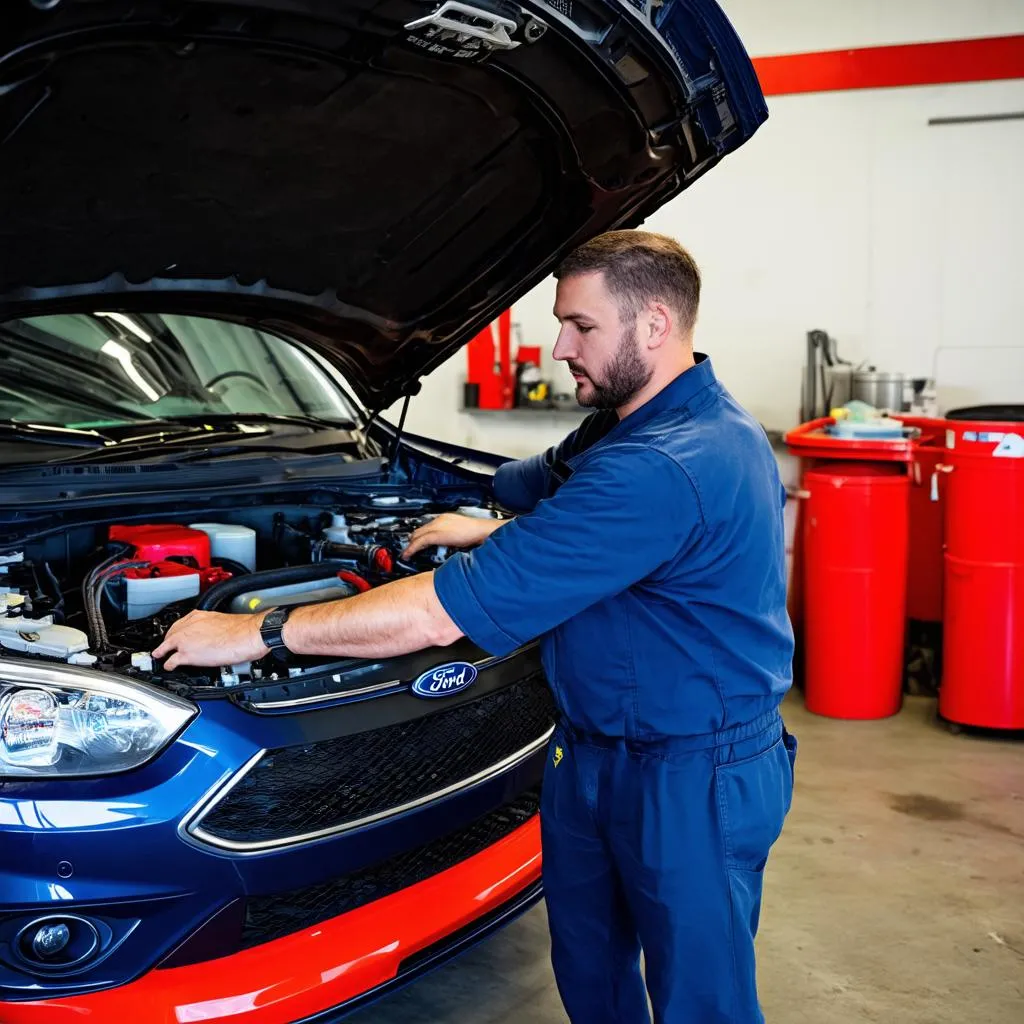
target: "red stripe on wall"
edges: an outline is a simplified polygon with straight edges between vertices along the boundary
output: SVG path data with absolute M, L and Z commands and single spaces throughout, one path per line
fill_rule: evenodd
M 755 58 L 753 62 L 765 95 L 781 95 L 814 92 L 940 84 L 1024 78 L 1024 35 L 875 47 Z

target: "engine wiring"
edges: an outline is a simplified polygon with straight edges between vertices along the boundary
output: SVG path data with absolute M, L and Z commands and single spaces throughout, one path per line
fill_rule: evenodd
M 97 580 L 103 572 L 125 556 L 129 550 L 126 545 L 117 545 L 118 550 L 90 570 L 83 580 L 81 587 L 81 597 L 87 625 L 87 632 L 91 642 L 98 645 L 101 634 L 101 628 L 97 623 L 92 598 L 93 591 Z
M 115 563 L 102 570 L 93 581 L 86 599 L 85 607 L 87 619 L 90 625 L 90 636 L 97 650 L 105 653 L 110 647 L 109 637 L 102 610 L 102 597 L 107 584 L 123 576 L 128 569 L 149 568 L 151 563 L 147 561 L 128 561 Z

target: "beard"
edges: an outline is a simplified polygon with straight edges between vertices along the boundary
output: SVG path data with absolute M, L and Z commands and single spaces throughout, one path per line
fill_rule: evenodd
M 631 401 L 651 380 L 653 369 L 644 364 L 641 354 L 639 339 L 635 327 L 630 331 L 624 332 L 615 355 L 605 368 L 601 380 L 586 375 L 591 388 L 589 393 L 580 393 L 586 385 L 585 381 L 577 385 L 577 400 L 580 406 L 602 410 L 618 409 Z M 569 369 L 575 373 L 585 373 L 570 362 Z

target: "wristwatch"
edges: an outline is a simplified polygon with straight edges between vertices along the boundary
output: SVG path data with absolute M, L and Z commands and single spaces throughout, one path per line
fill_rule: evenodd
M 265 615 L 260 626 L 260 635 L 264 645 L 268 647 L 274 655 L 279 657 L 289 652 L 283 638 L 283 627 L 291 612 L 291 607 L 274 608 Z

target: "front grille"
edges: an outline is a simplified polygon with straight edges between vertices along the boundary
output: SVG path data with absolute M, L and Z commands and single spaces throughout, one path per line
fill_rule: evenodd
M 540 740 L 554 724 L 554 708 L 543 674 L 539 671 L 514 684 L 467 703 L 401 723 L 300 747 L 279 748 L 268 752 L 242 780 L 200 821 L 200 837 L 250 846 L 298 839 L 344 828 L 421 801 L 482 774 Z
M 509 803 L 477 819 L 467 826 L 429 843 L 357 872 L 326 882 L 271 895 L 250 898 L 247 903 L 242 945 L 248 947 L 269 941 L 347 912 L 421 882 L 481 852 L 529 821 L 539 810 L 539 786 L 524 792 Z

